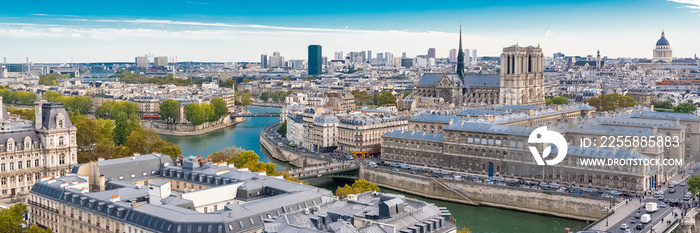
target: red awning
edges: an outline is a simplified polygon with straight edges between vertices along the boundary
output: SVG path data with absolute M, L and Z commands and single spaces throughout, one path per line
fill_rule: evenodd
M 158 118 L 161 116 L 157 115 L 145 115 L 142 117 L 147 118 Z

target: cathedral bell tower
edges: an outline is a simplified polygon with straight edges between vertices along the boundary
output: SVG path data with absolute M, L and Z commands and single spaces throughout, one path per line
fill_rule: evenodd
M 522 105 L 541 106 L 545 105 L 544 96 L 544 57 L 540 46 L 535 47 L 531 46 L 525 47 L 521 47 L 517 44 L 512 46 L 503 48 L 501 56 L 500 85 L 500 90 L 499 103 L 507 105 Z

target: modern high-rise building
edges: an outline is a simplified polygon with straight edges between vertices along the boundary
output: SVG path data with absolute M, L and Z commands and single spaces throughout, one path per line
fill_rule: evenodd
M 145 56 L 139 56 L 135 58 L 135 63 L 137 67 L 143 68 L 147 68 L 149 65 L 149 59 Z
M 464 50 L 465 58 L 465 65 L 470 64 L 471 60 L 470 59 L 470 48 L 469 50 L 468 48 Z
M 457 58 L 457 49 L 450 49 L 449 52 L 449 56 L 448 58 L 450 62 L 455 62 Z
M 335 52 L 334 55 L 334 60 L 343 60 L 345 59 L 343 55 L 343 52 L 341 51 L 337 51 L 339 52 Z
M 406 58 L 407 56 L 406 52 L 402 52 L 402 58 Z
M 262 54 L 261 57 L 261 66 L 259 67 L 264 68 L 269 68 L 268 60 L 268 56 L 266 54 Z
M 371 62 L 372 58 L 372 52 L 373 51 L 369 50 L 367 52 L 367 61 L 370 62 Z
M 169 57 L 165 56 L 154 57 L 154 66 L 157 67 L 163 67 L 168 66 L 168 58 Z
M 280 52 L 276 51 L 272 54 L 274 55 L 270 57 L 269 66 L 270 68 L 274 68 L 281 67 L 285 66 L 285 62 L 284 57 L 280 55 Z
M 472 51 L 472 59 L 471 63 L 474 65 L 478 64 L 477 63 L 477 50 L 475 49 L 473 50 Z
M 385 52 L 384 57 L 384 59 L 388 62 L 392 62 L 394 57 L 393 58 L 393 54 L 389 52 Z
M 428 51 L 427 58 L 436 58 L 435 49 L 436 48 L 429 48 Z
M 319 45 L 309 45 L 308 48 L 308 75 L 310 76 L 321 75 L 322 73 L 322 47 Z
M 381 62 L 384 61 L 384 57 L 383 55 L 385 54 L 381 53 L 377 53 L 377 60 Z

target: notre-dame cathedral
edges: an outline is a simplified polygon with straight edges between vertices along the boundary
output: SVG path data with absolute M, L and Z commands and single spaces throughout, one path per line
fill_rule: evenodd
M 470 103 L 485 104 L 520 105 L 541 106 L 545 104 L 544 95 L 544 58 L 541 47 L 522 47 L 515 45 L 503 48 L 501 56 L 500 74 L 479 73 L 475 74 L 465 74 L 464 61 L 464 54 L 462 48 L 461 30 L 460 28 L 459 48 L 456 74 L 430 73 L 424 75 L 418 83 L 415 97 L 442 98 L 446 103 L 450 103 L 456 106 L 463 105 Z

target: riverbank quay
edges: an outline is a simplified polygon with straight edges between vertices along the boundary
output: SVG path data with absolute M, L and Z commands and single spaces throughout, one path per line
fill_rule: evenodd
M 277 134 L 276 130 L 281 123 L 278 121 L 264 128 L 260 133 L 260 146 L 270 154 L 272 158 L 285 162 L 297 167 L 301 167 L 314 166 L 331 162 L 332 158 L 329 154 L 317 153 L 306 150 L 306 149 L 294 147 L 289 145 Z
M 215 122 L 207 122 L 201 125 L 197 126 L 189 124 L 173 124 L 169 125 L 164 123 L 154 121 L 146 120 L 142 120 L 141 124 L 143 128 L 153 130 L 160 134 L 178 136 L 188 136 L 199 135 L 207 133 L 234 125 L 242 123 L 244 120 L 244 118 L 237 118 L 231 119 L 228 115 L 221 118 L 223 119 Z

